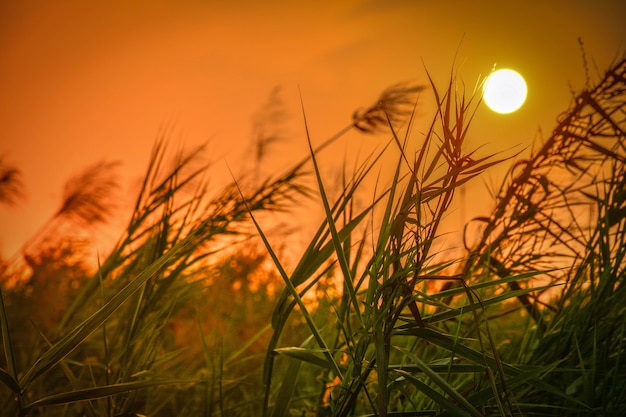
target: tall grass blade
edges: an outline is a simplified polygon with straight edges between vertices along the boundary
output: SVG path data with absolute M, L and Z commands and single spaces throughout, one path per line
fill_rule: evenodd
M 80 389 L 70 392 L 52 395 L 46 397 L 31 403 L 21 409 L 19 416 L 26 416 L 35 409 L 50 406 L 61 405 L 83 401 L 87 401 L 132 391 L 159 386 L 178 384 L 186 384 L 192 382 L 188 380 L 164 380 L 162 381 L 141 381 L 115 384 L 107 386 Z
M 474 408 L 472 404 L 447 382 L 414 354 L 406 349 L 396 348 L 405 355 L 431 380 L 445 393 L 453 400 L 464 408 L 465 412 L 469 412 L 471 416 L 479 417 L 483 415 L 480 412 Z M 445 404 L 439 404 L 444 407 L 450 401 L 448 400 L 443 403 Z
M 184 240 L 147 268 L 138 276 L 127 284 L 128 285 L 115 295 L 102 307 L 90 317 L 57 342 L 37 360 L 19 381 L 22 389 L 26 388 L 32 381 L 40 376 L 57 364 L 75 349 L 91 334 L 97 329 L 131 296 L 137 291 L 155 274 L 168 264 L 184 246 L 190 243 Z
M 3 344 L 3 351 L 7 364 L 7 370 L 1 369 L 0 367 L 0 380 L 6 384 L 14 393 L 18 394 L 21 390 L 17 381 L 18 377 L 15 360 L 13 344 L 12 343 L 9 328 L 6 308 L 4 302 L 1 287 L 0 289 L 0 327 Z
M 351 270 L 339 236 L 335 222 L 326 193 L 313 147 L 309 133 L 302 97 L 300 96 L 303 115 L 304 124 L 311 157 L 318 186 L 326 216 L 328 226 L 339 265 L 341 269 L 345 285 L 348 292 L 348 297 L 354 304 L 354 311 L 359 321 L 361 321 L 361 314 L 354 286 L 353 278 L 351 275 Z
M 272 411 L 271 417 L 288 417 L 292 414 L 289 411 L 289 406 L 296 388 L 298 377 L 302 363 L 300 359 L 296 358 L 290 362 L 288 367 L 283 376 L 279 391 L 276 397 Z
M 250 217 L 275 265 L 284 281 L 290 294 L 296 302 L 311 332 L 313 337 L 322 349 L 326 358 L 332 366 L 334 372 L 341 377 L 342 373 L 329 350 L 326 343 L 309 312 L 307 307 L 289 277 L 264 233 L 251 210 L 248 208 Z M 265 370 L 265 378 L 264 382 L 266 386 L 266 397 L 264 414 L 267 412 L 269 392 L 271 385 L 271 371 L 272 363 L 265 364 L 271 368 Z M 239 188 L 239 190 L 242 200 L 247 205 L 246 200 Z

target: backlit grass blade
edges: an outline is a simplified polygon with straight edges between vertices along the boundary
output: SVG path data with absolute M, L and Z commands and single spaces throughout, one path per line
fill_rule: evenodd
M 284 348 L 273 349 L 276 354 L 277 354 L 296 359 L 302 362 L 307 362 L 325 369 L 334 370 L 332 363 L 318 355 L 321 351 L 313 349 L 307 349 L 299 347 L 288 347 Z
M 325 352 L 325 356 L 338 376 L 343 377 L 339 368 L 330 352 L 324 339 L 319 331 L 304 302 L 289 277 L 268 240 L 267 237 L 258 223 L 253 213 L 249 209 L 249 215 L 267 250 L 278 271 L 286 285 L 289 292 L 296 302 L 314 338 L 318 344 Z M 271 382 L 271 370 L 264 370 L 266 390 L 266 397 L 264 414 L 267 412 L 268 398 Z M 245 204 L 246 200 L 240 189 L 238 188 L 241 197 Z M 269 363 L 270 368 L 273 363 Z
M 52 406 L 91 400 L 97 399 L 136 390 L 160 386 L 178 384 L 188 384 L 194 381 L 184 380 L 164 380 L 160 381 L 141 381 L 115 384 L 107 386 L 80 389 L 70 392 L 51 395 L 31 403 L 22 408 L 19 414 L 21 416 L 25 416 L 35 409 L 48 406 Z
M 342 243 L 339 237 L 336 226 L 321 176 L 319 168 L 309 133 L 308 126 L 301 96 L 301 104 L 303 113 L 304 123 L 306 134 L 317 183 L 327 219 L 327 223 L 331 236 L 338 262 L 342 272 L 345 286 L 348 291 L 348 297 L 354 304 L 354 311 L 359 321 L 361 321 L 361 312 L 354 286 L 353 278 L 351 274 L 351 270 L 345 253 L 342 248 Z
M 138 276 L 127 284 L 123 289 L 116 294 L 102 307 L 91 316 L 57 342 L 36 361 L 20 380 L 20 385 L 22 389 L 28 386 L 32 381 L 40 376 L 57 364 L 75 349 L 90 335 L 97 329 L 133 294 L 142 287 L 144 283 L 165 266 L 174 258 L 178 251 L 189 243 L 184 240 L 168 252 L 147 268 Z
M 328 351 L 325 341 L 321 335 L 300 295 L 297 291 L 270 244 L 265 234 L 256 220 L 255 216 L 250 212 L 249 214 L 272 259 L 280 274 L 286 284 L 291 296 L 293 297 L 301 311 L 308 325 L 320 347 Z M 338 375 L 342 375 L 340 371 L 331 355 L 327 354 L 326 356 L 329 357 L 334 369 Z
M 448 399 L 436 390 L 418 378 L 407 372 L 399 371 L 399 374 L 403 376 L 408 381 L 429 398 L 438 404 L 452 416 L 465 417 L 468 415 L 467 411 L 457 405 Z M 431 415 L 437 415 L 440 413 L 433 411 Z M 388 413 L 388 417 L 394 414 Z
M 462 306 L 451 308 L 447 311 L 436 313 L 430 316 L 425 317 L 425 321 L 431 324 L 442 321 L 464 314 L 475 311 L 479 311 L 489 306 L 498 306 L 508 300 L 522 295 L 557 287 L 557 284 L 549 284 L 545 286 L 522 289 L 514 291 L 508 291 L 486 299 L 483 299 L 480 305 L 472 304 L 466 304 Z
M 297 385 L 298 377 L 302 363 L 298 358 L 290 361 L 289 365 L 283 376 L 280 388 L 274 402 L 271 417 L 288 417 L 292 414 L 289 413 L 289 406 Z
M 496 363 L 495 359 L 483 353 L 463 345 L 452 337 L 429 328 L 416 327 L 397 331 L 397 335 L 411 335 L 416 336 L 431 344 L 439 346 L 443 348 L 457 356 L 463 357 L 473 362 L 487 366 L 495 367 Z M 517 375 L 520 371 L 513 366 L 504 364 L 505 372 Z
M 456 403 L 460 404 L 466 412 L 475 417 L 481 417 L 482 415 L 479 411 L 475 409 L 473 405 L 466 400 L 460 393 L 414 354 L 408 350 L 396 347 L 400 351 L 416 365 L 420 370 L 422 372 Z M 446 399 L 440 404 L 444 409 L 449 405 L 450 401 Z

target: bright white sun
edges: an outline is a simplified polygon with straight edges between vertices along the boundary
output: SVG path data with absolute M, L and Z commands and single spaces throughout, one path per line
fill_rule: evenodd
M 523 104 L 527 95 L 527 87 L 524 78 L 518 73 L 510 69 L 502 69 L 493 72 L 487 79 L 484 85 L 483 98 L 488 107 L 495 112 L 505 114 L 513 112 L 519 109 Z

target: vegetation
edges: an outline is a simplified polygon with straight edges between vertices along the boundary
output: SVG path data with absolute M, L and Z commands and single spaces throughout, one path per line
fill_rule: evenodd
M 355 114 L 351 124 L 316 148 L 310 144 L 311 155 L 283 174 L 258 184 L 240 178 L 220 191 L 212 190 L 204 179 L 208 166 L 200 163 L 201 148 L 179 155 L 167 166 L 164 137 L 157 141 L 128 226 L 110 254 L 91 272 L 81 251 L 85 244 L 81 237 L 59 232 L 69 222 L 85 225 L 105 221 L 110 212 L 109 190 L 115 187 L 108 163 L 97 164 L 69 183 L 61 209 L 22 251 L 23 266 L 14 258 L 2 262 L 0 404 L 3 415 L 169 416 L 174 415 L 249 416 L 582 415 L 626 415 L 626 166 L 626 59 L 613 66 L 596 85 L 578 94 L 550 137 L 528 159 L 515 162 L 496 197 L 492 214 L 472 221 L 480 232 L 465 237 L 466 253 L 457 259 L 442 251 L 441 224 L 460 187 L 503 159 L 466 150 L 463 144 L 480 98 L 457 93 L 454 77 L 443 91 L 430 81 L 438 109 L 415 152 L 409 150 L 416 97 L 422 86 L 396 85 L 384 92 L 377 104 Z M 328 145 L 352 129 L 366 134 L 387 129 L 391 140 L 346 177 L 341 195 L 331 200 L 316 157 Z M 294 266 L 288 268 L 272 234 L 261 227 L 263 213 L 295 209 L 295 202 L 314 195 L 326 217 Z M 390 152 L 398 155 L 390 186 L 378 185 L 364 205 L 362 189 L 382 157 Z M 18 170 L 0 163 L 0 201 L 14 204 L 22 194 Z

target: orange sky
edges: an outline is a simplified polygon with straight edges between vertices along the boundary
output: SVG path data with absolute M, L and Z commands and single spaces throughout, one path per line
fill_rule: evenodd
M 516 144 L 529 145 L 541 126 L 547 137 L 558 114 L 569 106 L 570 86 L 578 91 L 586 84 L 578 38 L 582 37 L 594 77 L 594 62 L 601 72 L 626 49 L 626 2 L 620 0 L 592 1 L 424 1 L 418 0 L 309 2 L 266 1 L 153 0 L 90 2 L 76 0 L 0 2 L 0 154 L 22 171 L 28 199 L 15 208 L 0 207 L 0 253 L 8 257 L 51 216 L 60 204 L 63 182 L 86 166 L 103 158 L 122 161 L 122 196 L 130 196 L 133 182 L 142 174 L 159 126 L 174 124 L 172 141 L 190 146 L 209 139 L 217 178 L 227 178 L 225 161 L 237 170 L 243 163 L 250 140 L 252 118 L 277 84 L 291 116 L 286 132 L 290 142 L 279 146 L 283 166 L 305 155 L 306 145 L 299 106 L 298 85 L 302 92 L 313 140 L 320 142 L 345 125 L 356 108 L 371 104 L 385 87 L 405 79 L 426 83 L 424 64 L 440 86 L 445 87 L 455 55 L 459 76 L 471 87 L 495 65 L 512 68 L 525 75 L 530 93 L 523 109 L 510 115 L 498 115 L 485 108 L 479 109 L 471 135 L 471 146 L 485 145 L 489 151 L 503 151 Z M 341 156 L 362 146 L 362 155 L 374 146 L 362 137 L 352 136 L 335 145 Z M 432 95 L 424 93 L 418 130 L 430 121 Z M 500 182 L 497 171 L 490 176 Z

